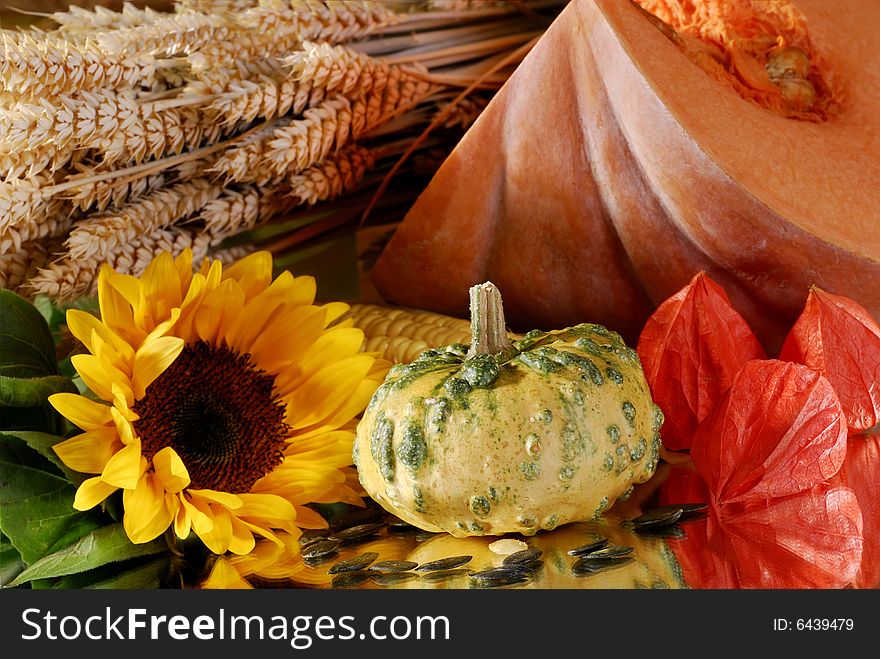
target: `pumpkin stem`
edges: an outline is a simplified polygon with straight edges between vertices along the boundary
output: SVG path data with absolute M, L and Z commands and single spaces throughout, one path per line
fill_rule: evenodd
M 501 295 L 497 287 L 490 282 L 473 286 L 469 289 L 471 322 L 471 345 L 467 357 L 471 357 L 481 354 L 491 354 L 495 355 L 514 347 L 507 334 Z

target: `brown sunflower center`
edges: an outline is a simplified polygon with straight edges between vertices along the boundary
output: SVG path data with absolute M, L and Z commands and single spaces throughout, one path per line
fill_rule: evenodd
M 189 472 L 192 488 L 237 493 L 247 493 L 256 481 L 279 465 L 283 458 L 282 450 L 289 427 L 283 422 L 284 406 L 273 391 L 275 378 L 254 366 L 249 357 L 225 346 L 213 347 L 204 341 L 184 347 L 177 359 L 147 387 L 144 397 L 136 402 L 132 408 L 140 417 L 133 425 L 142 442 L 142 452 L 149 460 L 161 449 L 170 446 L 177 452 Z

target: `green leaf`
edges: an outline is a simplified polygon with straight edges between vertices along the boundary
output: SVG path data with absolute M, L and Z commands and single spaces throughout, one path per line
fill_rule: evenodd
M 19 554 L 6 537 L 3 537 L 0 541 L 0 587 L 5 587 L 26 567 Z
M 53 394 L 65 392 L 78 394 L 79 391 L 71 379 L 64 376 L 57 375 L 29 378 L 17 378 L 0 375 L 0 406 L 19 407 L 34 407 L 46 404 L 49 396 Z
M 80 512 L 72 508 L 76 488 L 65 478 L 52 472 L 55 468 L 45 458 L 27 446 L 22 440 L 10 435 L 2 435 L 0 443 L 0 528 L 28 565 L 75 542 L 92 531 L 104 525 L 104 518 L 95 510 Z
M 66 548 L 45 557 L 32 564 L 16 578 L 12 585 L 16 586 L 31 580 L 63 576 L 87 571 L 109 563 L 115 563 L 133 558 L 165 552 L 168 548 L 164 540 L 160 538 L 144 544 L 134 544 L 128 537 L 121 522 L 97 529 Z
M 57 444 L 66 440 L 66 438 L 57 435 L 40 432 L 30 431 L 17 431 L 9 434 L 23 441 L 32 449 L 38 453 L 60 469 L 75 486 L 91 476 L 73 470 L 66 466 L 55 452 L 52 447 Z M 0 441 L 4 435 L 0 433 Z
M 87 572 L 70 575 L 55 581 L 52 588 L 57 589 L 156 589 L 163 586 L 162 582 L 168 573 L 171 555 L 168 554 L 148 562 L 137 560 L 101 567 Z
M 33 305 L 11 291 L 0 289 L 0 374 L 10 377 L 27 378 L 58 374 L 54 340 L 45 319 Z
M 53 432 L 61 429 L 62 418 L 49 404 L 36 407 L 0 407 L 0 430 L 7 431 L 20 431 L 18 430 Z

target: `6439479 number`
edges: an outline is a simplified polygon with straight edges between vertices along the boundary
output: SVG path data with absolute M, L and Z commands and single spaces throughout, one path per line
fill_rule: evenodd
M 853 619 L 847 618 L 814 618 L 800 619 L 795 620 L 794 628 L 799 631 L 805 630 L 820 631 L 827 631 L 831 630 L 842 631 L 852 631 L 854 627 L 854 623 Z

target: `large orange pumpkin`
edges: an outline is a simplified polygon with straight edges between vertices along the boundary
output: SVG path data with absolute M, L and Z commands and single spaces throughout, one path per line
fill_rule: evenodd
M 768 348 L 774 351 L 803 304 L 810 284 L 856 299 L 876 316 L 880 315 L 880 3 L 875 0 L 764 2 L 742 0 L 640 0 L 642 6 L 623 0 L 572 0 L 443 165 L 400 226 L 373 269 L 373 282 L 388 301 L 464 316 L 467 301 L 460 291 L 489 278 L 505 291 L 505 307 L 513 329 L 547 328 L 587 321 L 606 324 L 633 340 L 650 311 L 702 269 L 721 284 Z

